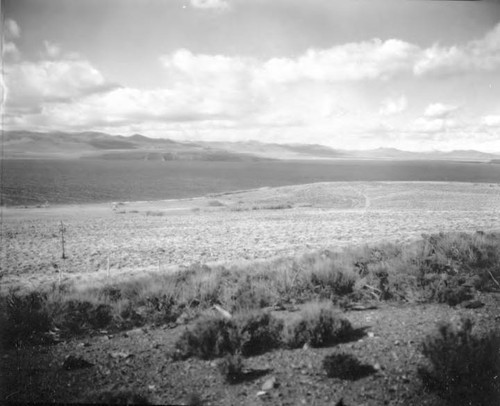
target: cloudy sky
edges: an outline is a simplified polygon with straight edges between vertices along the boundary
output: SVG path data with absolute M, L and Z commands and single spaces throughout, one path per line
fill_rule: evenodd
M 412 150 L 474 149 L 500 153 L 500 1 L 367 0 L 2 0 L 4 77 L 3 110 L 4 128 L 43 131 L 98 131 L 126 135 L 139 134 L 177 139 L 318 143 L 338 148 L 360 149 L 390 147 Z

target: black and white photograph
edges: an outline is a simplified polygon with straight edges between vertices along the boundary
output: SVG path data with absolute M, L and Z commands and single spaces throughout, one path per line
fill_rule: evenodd
M 500 0 L 1 0 L 0 141 L 0 404 L 102 404 L 308 406 L 500 406 Z

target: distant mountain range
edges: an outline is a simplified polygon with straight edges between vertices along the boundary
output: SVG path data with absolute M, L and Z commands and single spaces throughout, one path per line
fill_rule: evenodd
M 168 139 L 152 139 L 139 134 L 131 136 L 118 136 L 97 132 L 84 132 L 74 133 L 56 132 L 44 133 L 24 131 L 5 131 L 3 134 L 4 158 L 47 158 L 68 159 L 73 158 L 106 159 L 161 160 L 165 161 L 182 160 L 227 161 L 252 161 L 289 159 L 296 160 L 340 159 L 407 160 L 456 160 L 465 161 L 500 162 L 500 154 L 486 153 L 473 150 L 459 150 L 447 152 L 438 151 L 422 152 L 412 152 L 389 148 L 381 148 L 363 151 L 336 149 L 316 144 L 287 144 L 265 143 L 254 141 L 230 142 L 208 142 L 204 141 L 188 142 L 175 141 Z

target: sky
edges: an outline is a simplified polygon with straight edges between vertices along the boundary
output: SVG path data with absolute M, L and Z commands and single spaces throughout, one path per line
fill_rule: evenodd
M 234 141 L 252 140 L 282 143 L 314 143 L 344 149 L 396 148 L 414 151 L 471 149 L 487 152 L 500 152 L 500 1 L 374 0 L 2 0 L 2 116 L 4 130 L 57 131 L 99 131 L 119 135 L 140 134 L 177 140 Z

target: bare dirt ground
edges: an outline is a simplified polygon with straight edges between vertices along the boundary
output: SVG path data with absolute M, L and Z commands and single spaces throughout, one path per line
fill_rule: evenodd
M 3 214 L 3 238 L 0 264 L 3 288 L 19 285 L 33 287 L 58 280 L 61 268 L 64 280 L 68 278 L 82 280 L 107 277 L 120 278 L 140 272 L 166 271 L 195 263 L 238 263 L 281 256 L 299 255 L 306 251 L 382 241 L 407 241 L 426 233 L 453 231 L 491 230 L 500 228 L 500 184 L 405 182 L 338 182 L 271 188 L 221 194 L 193 199 L 147 202 L 120 202 L 108 204 L 57 206 L 45 208 L 6 208 Z M 60 221 L 64 223 L 66 261 L 61 259 Z
M 5 391 L 6 400 L 22 402 L 103 402 L 102 394 L 109 391 L 115 394 L 125 390 L 140 394 L 156 404 L 191 404 L 196 394 L 203 405 L 333 405 L 342 399 L 346 406 L 394 405 L 437 406 L 445 404 L 443 400 L 423 388 L 417 370 L 425 362 L 421 352 L 421 344 L 424 337 L 436 330 L 436 323 L 442 321 L 458 321 L 460 317 L 467 316 L 475 319 L 479 330 L 498 326 L 499 320 L 500 294 L 488 294 L 478 297 L 487 305 L 480 309 L 473 310 L 433 304 L 425 305 L 382 305 L 379 309 L 360 312 L 347 312 L 343 314 L 357 328 L 364 329 L 365 335 L 360 339 L 331 348 L 287 350 L 278 350 L 244 360 L 247 369 L 257 371 L 252 379 L 233 385 L 227 384 L 217 369 L 217 362 L 192 359 L 185 361 L 173 361 L 170 357 L 175 341 L 186 327 L 180 326 L 174 329 L 162 328 L 143 328 L 113 335 L 107 334 L 62 342 L 54 346 L 29 349 L 21 352 L 11 351 L 3 355 Z M 376 371 L 363 378 L 352 381 L 327 377 L 322 367 L 323 358 L 335 351 L 343 351 L 355 355 L 362 363 L 373 366 Z M 64 360 L 69 355 L 81 357 L 93 366 L 69 371 L 63 368 Z M 258 395 L 266 381 L 272 378 L 276 380 L 273 388 Z M 295 313 L 273 312 L 276 316 L 284 319 L 293 317 Z

